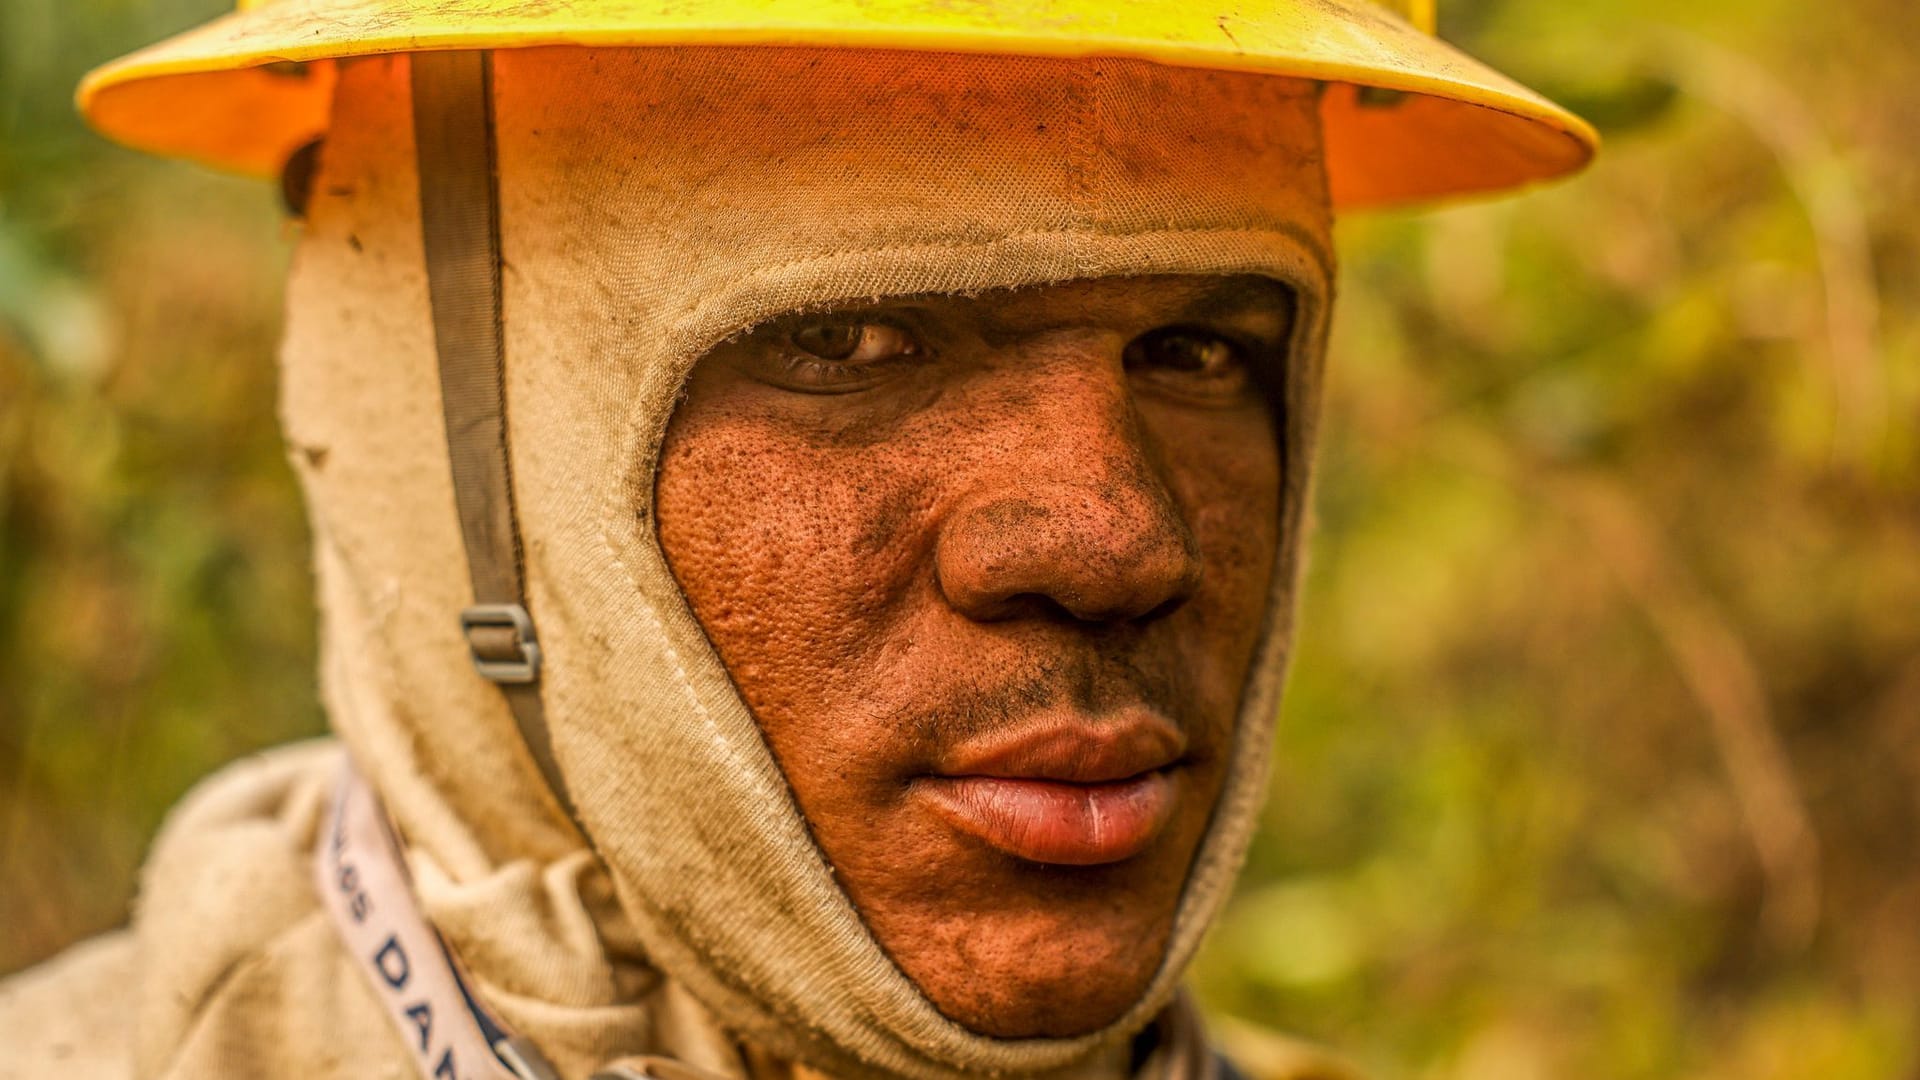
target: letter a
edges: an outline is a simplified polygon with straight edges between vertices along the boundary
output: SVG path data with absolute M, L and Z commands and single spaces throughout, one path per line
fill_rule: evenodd
M 423 1002 L 409 1007 L 404 1011 L 408 1018 L 412 1020 L 418 1031 L 420 1043 L 420 1050 L 424 1053 L 429 1050 L 431 1039 L 432 1011 L 429 1003 Z

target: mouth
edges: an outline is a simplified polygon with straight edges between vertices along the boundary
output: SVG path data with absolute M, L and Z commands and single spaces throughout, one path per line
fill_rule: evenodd
M 1011 731 L 967 741 L 945 757 L 932 774 L 915 780 L 914 787 L 952 827 L 1006 854 L 1035 863 L 1068 866 L 1097 866 L 1125 861 L 1144 852 L 1164 830 L 1173 815 L 1178 794 L 1171 774 L 1185 754 L 1185 739 L 1179 729 L 1157 711 L 1139 708 L 1096 719 L 1073 713 L 1048 713 Z

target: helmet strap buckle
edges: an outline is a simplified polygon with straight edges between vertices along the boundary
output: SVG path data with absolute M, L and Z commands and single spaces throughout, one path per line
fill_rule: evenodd
M 476 670 L 483 677 L 500 685 L 526 685 L 537 681 L 542 658 L 530 614 L 520 604 L 484 604 L 470 607 L 460 613 L 460 625 Z

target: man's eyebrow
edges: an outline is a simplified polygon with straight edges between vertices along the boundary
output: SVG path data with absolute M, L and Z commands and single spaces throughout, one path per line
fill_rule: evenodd
M 1293 287 L 1281 281 L 1256 275 L 1244 274 L 1224 278 L 1197 276 L 1191 280 L 1179 280 L 1178 291 L 1162 314 L 1165 323 L 1227 321 L 1240 316 L 1273 314 L 1277 309 L 1283 318 L 1290 321 L 1295 314 L 1297 293 Z M 1029 319 L 1021 314 L 1003 315 L 988 305 L 977 305 L 971 314 L 989 339 L 1014 337 L 1032 330 Z
M 1238 276 L 1222 280 L 1209 281 L 1195 289 L 1194 293 L 1184 306 L 1186 316 L 1202 320 L 1224 320 L 1238 315 L 1271 313 L 1277 304 L 1289 319 L 1294 315 L 1297 292 L 1290 286 L 1277 280 L 1254 276 Z

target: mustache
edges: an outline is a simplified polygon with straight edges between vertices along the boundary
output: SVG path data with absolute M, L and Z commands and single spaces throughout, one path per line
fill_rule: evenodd
M 923 746 L 942 746 L 1006 728 L 1038 711 L 1068 707 L 1093 715 L 1144 704 L 1162 713 L 1184 731 L 1193 731 L 1195 705 L 1182 672 L 1146 667 L 1125 649 L 1110 648 L 1035 657 L 990 686 L 954 688 L 932 702 L 910 708 L 896 717 L 896 723 Z

